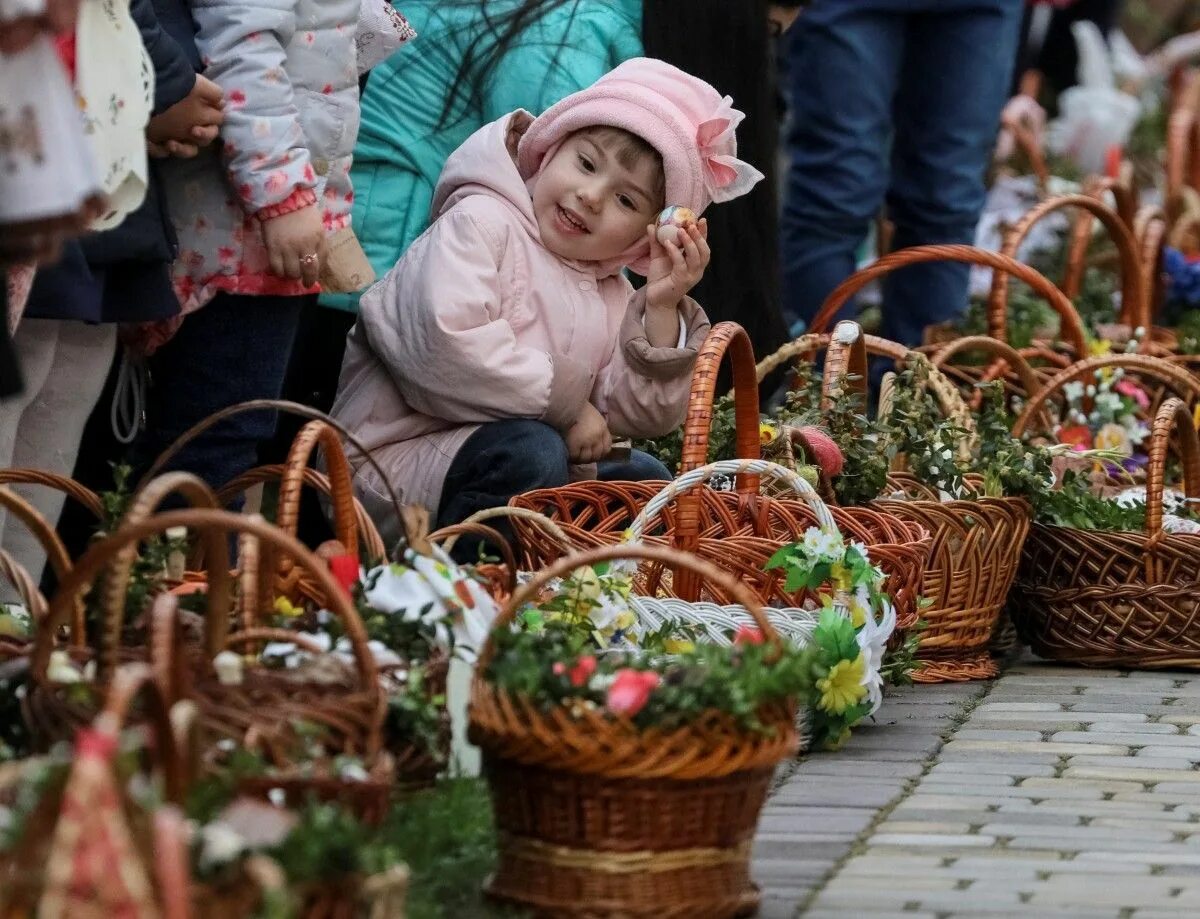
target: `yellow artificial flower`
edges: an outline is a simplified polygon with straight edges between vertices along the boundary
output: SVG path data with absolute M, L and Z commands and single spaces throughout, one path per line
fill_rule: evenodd
M 835 562 L 831 565 L 830 574 L 831 580 L 837 589 L 847 591 L 850 589 L 852 582 L 852 572 L 840 562 Z
M 615 624 L 615 628 L 622 631 L 631 629 L 637 622 L 635 614 L 632 611 L 626 610 L 616 616 Z
M 302 615 L 304 611 L 303 608 L 295 605 L 285 596 L 278 596 L 275 601 L 273 608 L 276 614 L 289 618 L 293 618 Z
M 775 425 L 768 422 L 760 422 L 759 428 L 760 440 L 760 444 L 764 446 L 773 442 L 778 437 L 778 430 Z
M 680 654 L 689 653 L 695 650 L 695 643 L 689 640 L 679 639 L 667 639 L 664 643 L 664 649 L 667 653 L 674 654 Z
M 1112 351 L 1112 342 L 1104 339 L 1093 339 L 1088 344 L 1089 356 L 1095 357 L 1107 355 Z
M 822 694 L 818 702 L 818 708 L 831 714 L 842 715 L 846 709 L 862 700 L 867 695 L 867 687 L 863 685 L 866 669 L 865 657 L 860 653 L 854 661 L 842 659 L 831 669 L 826 677 L 817 681 L 817 687 Z
M 1126 431 L 1121 425 L 1114 423 L 1108 423 L 1101 427 L 1094 437 L 1094 448 L 1100 450 L 1113 451 L 1125 456 L 1132 455 L 1132 446 Z
M 824 744 L 824 749 L 830 752 L 834 752 L 840 749 L 851 736 L 851 729 L 848 727 L 843 727 L 842 731 L 834 738 L 828 739 Z

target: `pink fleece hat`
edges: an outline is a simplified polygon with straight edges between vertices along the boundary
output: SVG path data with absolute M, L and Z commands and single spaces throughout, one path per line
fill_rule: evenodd
M 664 164 L 667 205 L 682 205 L 700 215 L 710 203 L 731 200 L 750 191 L 763 176 L 757 169 L 737 159 L 736 128 L 746 116 L 733 108 L 732 97 L 722 97 L 710 84 L 664 62 L 647 58 L 637 58 L 624 62 L 588 88 L 562 99 L 533 121 L 518 145 L 518 169 L 527 180 L 537 175 L 544 161 L 570 134 L 594 126 L 618 127 L 642 138 L 660 151 Z M 643 274 L 647 244 L 643 241 L 626 255 L 625 262 Z

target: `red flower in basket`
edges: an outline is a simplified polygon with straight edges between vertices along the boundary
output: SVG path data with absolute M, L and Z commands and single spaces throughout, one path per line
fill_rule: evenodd
M 1075 450 L 1089 450 L 1092 445 L 1092 435 L 1088 427 L 1083 425 L 1060 428 L 1059 433 L 1060 442 L 1071 445 Z
M 588 655 L 579 659 L 569 672 L 569 679 L 572 685 L 576 687 L 581 687 L 585 685 L 595 671 L 597 665 L 595 656 Z
M 755 625 L 742 625 L 738 629 L 734 637 L 734 645 L 758 645 L 765 643 L 765 637 L 759 627 Z
M 651 694 L 659 683 L 659 675 L 653 672 L 625 669 L 618 672 L 614 681 L 607 692 L 606 707 L 614 713 L 630 716 L 636 715 L 647 703 Z

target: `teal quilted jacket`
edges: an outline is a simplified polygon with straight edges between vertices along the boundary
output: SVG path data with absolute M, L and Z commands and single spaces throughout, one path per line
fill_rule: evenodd
M 520 107 L 537 114 L 565 96 L 588 85 L 621 62 L 641 55 L 642 0 L 576 0 L 558 5 L 524 32 L 490 77 L 480 110 L 468 110 L 460 95 L 454 112 L 440 125 L 439 118 L 465 50 L 484 28 L 480 11 L 485 5 L 492 18 L 517 4 L 518 0 L 487 0 L 486 4 L 450 5 L 433 0 L 398 0 L 397 5 L 420 36 L 372 71 L 361 105 L 361 125 L 351 173 L 354 189 L 353 226 L 377 274 L 382 277 L 429 224 L 429 209 L 435 184 L 448 157 L 478 128 Z M 326 305 L 356 311 L 358 295 L 326 295 L 321 298 Z

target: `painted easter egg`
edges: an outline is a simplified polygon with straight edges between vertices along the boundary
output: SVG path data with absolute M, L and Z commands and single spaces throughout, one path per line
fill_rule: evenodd
M 659 242 L 664 244 L 669 241 L 678 243 L 680 230 L 697 224 L 697 216 L 691 209 L 681 206 L 669 206 L 660 213 L 657 219 L 657 229 L 656 234 Z

